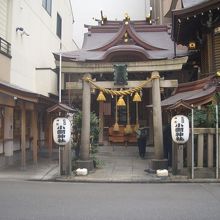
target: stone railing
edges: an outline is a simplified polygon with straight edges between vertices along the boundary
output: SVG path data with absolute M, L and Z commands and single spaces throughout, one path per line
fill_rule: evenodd
M 195 174 L 195 178 L 214 178 L 216 169 L 216 128 L 194 128 L 194 162 Z M 173 174 L 187 175 L 191 178 L 192 156 L 192 139 L 191 134 L 187 143 L 183 145 L 178 145 L 173 142 L 172 165 Z M 220 132 L 218 135 L 218 140 L 220 140 Z M 220 157 L 220 151 L 219 153 L 219 159 Z
M 214 128 L 194 128 L 194 158 L 195 166 L 201 168 L 205 167 L 212 168 L 214 167 L 214 163 L 216 154 L 215 155 L 216 149 L 216 129 Z M 191 157 L 192 151 L 191 149 L 192 145 L 191 140 L 191 136 L 187 144 L 187 167 L 191 167 L 192 160 Z

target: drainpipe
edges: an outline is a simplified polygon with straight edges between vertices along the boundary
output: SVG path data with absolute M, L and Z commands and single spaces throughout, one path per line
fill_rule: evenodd
M 194 113 L 193 104 L 192 106 L 192 111 L 191 109 L 192 114 L 191 123 L 191 131 L 192 145 L 192 166 L 191 164 L 192 168 L 191 175 L 192 175 L 192 179 L 194 179 Z
M 60 47 L 59 62 L 59 103 L 61 103 L 61 80 L 62 66 L 62 56 L 61 52 L 62 48 L 62 44 L 60 41 Z
M 218 126 L 218 104 L 216 104 L 216 179 L 218 179 L 219 173 L 219 141 Z

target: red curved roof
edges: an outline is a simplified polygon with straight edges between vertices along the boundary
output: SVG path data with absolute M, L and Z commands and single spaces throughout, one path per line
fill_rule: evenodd
M 216 75 L 212 75 L 208 77 L 203 79 L 191 82 L 179 84 L 177 89 L 176 90 L 174 95 L 162 101 L 161 104 L 164 107 L 172 106 L 181 101 L 189 105 L 193 104 L 195 106 L 202 105 L 208 103 L 212 100 L 215 93 L 220 91 L 219 82 L 220 82 L 220 78 L 215 76 Z
M 131 21 L 126 20 L 122 21 L 106 21 L 102 24 L 100 21 L 98 26 L 90 26 L 86 25 L 85 27 L 88 28 L 88 32 L 84 36 L 84 40 L 83 44 L 82 49 L 74 51 L 62 53 L 63 58 L 64 60 L 85 61 L 97 61 L 106 62 L 117 61 L 117 59 L 124 62 L 129 61 L 143 61 L 147 60 L 170 59 L 174 58 L 174 44 L 171 38 L 170 33 L 170 29 L 168 26 L 160 25 L 148 25 L 146 21 Z M 187 56 L 187 48 L 183 48 L 182 50 L 177 50 L 177 56 Z

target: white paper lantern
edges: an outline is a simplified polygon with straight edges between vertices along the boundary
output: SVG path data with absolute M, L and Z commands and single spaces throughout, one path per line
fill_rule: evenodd
M 183 144 L 187 142 L 189 138 L 189 121 L 187 117 L 183 115 L 177 115 L 173 117 L 171 121 L 171 128 L 172 138 L 175 143 L 179 144 Z
M 65 145 L 70 141 L 71 127 L 69 119 L 62 117 L 58 117 L 60 118 L 56 118 L 53 122 L 53 134 L 54 142 L 59 145 Z

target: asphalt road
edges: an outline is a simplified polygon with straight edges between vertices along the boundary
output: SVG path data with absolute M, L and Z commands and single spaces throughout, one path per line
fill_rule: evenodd
M 220 184 L 127 184 L 117 184 L 69 183 L 39 182 L 8 181 L 4 180 L 0 182 L 0 220 L 59 220 L 63 219 L 80 220 L 148 220 L 208 220 L 220 220 Z

